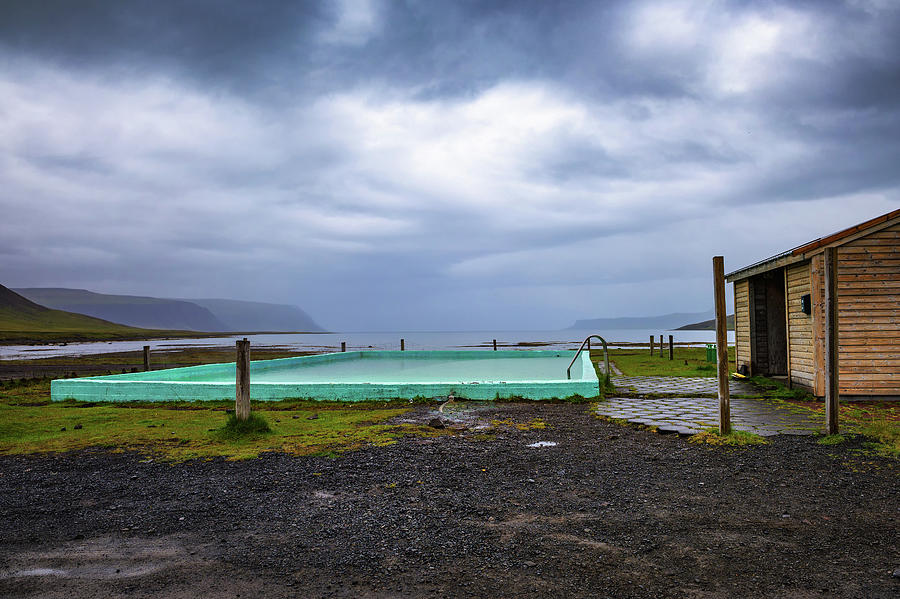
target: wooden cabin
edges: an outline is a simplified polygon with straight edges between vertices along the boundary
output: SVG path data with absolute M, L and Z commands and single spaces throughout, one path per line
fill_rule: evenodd
M 884 398 L 900 399 L 900 213 L 899 209 L 727 274 L 725 279 L 734 284 L 736 365 L 739 372 L 786 378 L 790 385 L 804 388 L 819 396 L 825 396 L 824 250 L 835 246 L 837 254 L 839 375 L 840 394 L 847 399 Z

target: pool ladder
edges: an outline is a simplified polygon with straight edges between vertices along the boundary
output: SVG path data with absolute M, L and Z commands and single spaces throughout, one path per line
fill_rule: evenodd
M 604 354 L 604 363 L 605 367 L 604 376 L 604 382 L 608 382 L 610 379 L 610 366 L 607 342 L 600 335 L 589 335 L 584 340 L 567 368 L 567 379 L 571 379 L 571 368 L 572 366 L 581 354 L 587 344 L 587 349 L 590 357 L 591 346 L 590 343 L 591 338 L 596 338 L 600 340 L 603 346 Z

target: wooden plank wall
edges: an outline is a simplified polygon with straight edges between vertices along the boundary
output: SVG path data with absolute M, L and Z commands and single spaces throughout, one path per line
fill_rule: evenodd
M 749 280 L 745 280 L 734 282 L 735 316 L 736 364 L 736 368 L 740 368 L 741 365 L 746 365 L 749 370 L 751 366 L 750 341 L 750 312 L 749 289 Z
M 790 375 L 792 383 L 810 390 L 815 390 L 815 367 L 813 345 L 813 316 L 803 313 L 801 303 L 801 296 L 811 294 L 810 271 L 810 262 L 787 266 L 785 274 L 787 291 L 786 296 L 788 327 L 788 342 L 790 357 Z
M 850 395 L 900 395 L 900 224 L 896 224 L 838 247 L 838 264 L 840 393 Z M 814 362 L 819 366 L 823 356 L 821 345 L 824 341 L 824 317 L 822 301 L 824 277 L 820 256 L 815 256 L 812 269 L 812 285 L 814 293 L 816 342 L 814 349 Z M 824 380 L 816 380 L 816 395 L 824 394 Z

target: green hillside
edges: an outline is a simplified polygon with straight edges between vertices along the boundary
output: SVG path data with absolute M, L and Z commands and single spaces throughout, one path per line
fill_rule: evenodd
M 194 334 L 183 331 L 162 331 L 130 327 L 80 314 L 50 309 L 35 303 L 0 285 L 0 343 L 22 343 L 48 341 L 58 341 L 136 339 L 163 336 Z

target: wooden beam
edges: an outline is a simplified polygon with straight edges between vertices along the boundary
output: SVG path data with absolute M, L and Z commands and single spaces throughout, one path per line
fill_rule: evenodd
M 729 434 L 731 430 L 730 419 L 730 399 L 728 353 L 727 342 L 727 319 L 725 298 L 724 260 L 723 256 L 714 256 L 713 261 L 715 302 L 717 358 L 718 392 L 719 402 L 719 433 L 723 435 Z
M 249 419 L 250 411 L 250 341 L 245 338 L 236 342 L 236 390 L 235 415 L 238 420 L 245 421 Z
M 144 371 L 150 371 L 150 346 L 146 344 L 143 348 L 143 363 Z
M 838 434 L 839 380 L 838 291 L 837 279 L 837 250 L 833 247 L 826 247 L 824 257 L 825 345 L 825 393 L 826 415 L 826 434 Z

